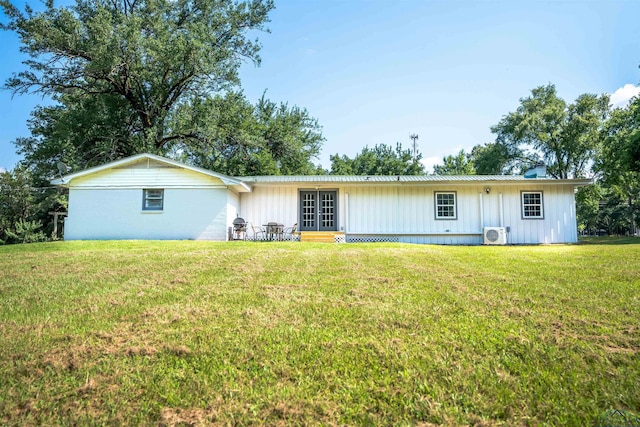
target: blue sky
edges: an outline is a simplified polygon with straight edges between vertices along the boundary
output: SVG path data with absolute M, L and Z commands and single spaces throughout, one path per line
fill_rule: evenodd
M 329 168 L 329 155 L 338 153 L 353 156 L 366 145 L 402 143 L 407 148 L 411 145 L 410 134 L 419 134 L 418 145 L 429 168 L 444 156 L 494 140 L 489 128 L 509 112 L 516 109 L 520 98 L 527 96 L 534 87 L 552 82 L 565 100 L 572 101 L 582 93 L 613 93 L 615 103 L 621 104 L 638 92 L 640 56 L 640 1 L 452 1 L 276 0 L 276 9 L 271 13 L 270 33 L 260 33 L 262 65 L 256 68 L 249 62 L 241 70 L 242 88 L 250 100 L 256 101 L 266 89 L 269 99 L 303 107 L 320 121 L 326 141 L 318 162 Z M 19 160 L 11 141 L 27 134 L 26 122 L 34 106 L 46 101 L 37 96 L 13 96 L 4 90 L 0 95 L 0 168 L 9 169 Z M 22 69 L 18 40 L 12 33 L 0 32 L 0 45 L 3 61 L 0 71 L 1 80 Z

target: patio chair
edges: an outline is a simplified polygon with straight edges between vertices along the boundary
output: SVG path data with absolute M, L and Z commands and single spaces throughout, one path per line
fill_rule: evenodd
M 256 225 L 252 223 L 249 223 L 251 228 L 253 232 L 253 241 L 257 241 L 259 236 L 262 235 L 262 238 L 259 240 L 264 240 L 266 237 L 266 230 L 262 227 Z
M 291 240 L 293 239 L 293 235 L 296 233 L 297 229 L 297 223 L 296 223 L 291 227 L 285 228 L 284 231 L 284 240 Z
M 284 234 L 284 225 L 276 222 L 267 222 L 267 239 L 270 240 L 279 240 L 279 241 L 283 240 Z

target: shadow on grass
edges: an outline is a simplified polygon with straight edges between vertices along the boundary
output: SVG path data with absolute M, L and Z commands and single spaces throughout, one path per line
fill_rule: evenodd
M 578 240 L 578 244 L 599 245 L 619 245 L 636 244 L 640 244 L 640 237 L 630 236 L 579 236 Z

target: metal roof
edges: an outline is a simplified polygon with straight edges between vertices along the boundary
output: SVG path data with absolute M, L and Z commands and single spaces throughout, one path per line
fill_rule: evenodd
M 404 175 L 396 176 L 375 176 L 377 175 L 363 176 L 322 175 L 285 176 L 273 175 L 275 176 L 257 176 L 237 177 L 241 181 L 249 184 L 276 183 L 284 184 L 289 183 L 388 183 L 485 183 L 497 182 L 514 183 L 532 182 L 545 183 L 584 185 L 591 183 L 590 179 L 565 180 L 561 180 L 550 178 L 526 178 L 520 175 L 424 175 L 408 176 Z
M 381 176 L 377 175 L 359 176 L 329 175 L 307 175 L 287 176 L 281 175 L 232 177 L 217 173 L 210 170 L 184 164 L 178 161 L 147 153 L 143 153 L 82 171 L 66 175 L 51 181 L 55 185 L 68 186 L 70 180 L 112 168 L 118 167 L 139 161 L 143 159 L 148 159 L 200 173 L 221 179 L 223 183 L 234 188 L 239 192 L 251 191 L 250 185 L 275 184 L 304 184 L 345 183 L 356 184 L 360 183 L 364 185 L 376 183 L 390 185 L 406 183 L 421 184 L 437 183 L 448 184 L 459 184 L 490 183 L 499 184 L 533 182 L 554 185 L 571 185 L 578 186 L 592 184 L 591 179 L 570 179 L 562 180 L 550 178 L 526 178 L 520 175 L 403 175 Z

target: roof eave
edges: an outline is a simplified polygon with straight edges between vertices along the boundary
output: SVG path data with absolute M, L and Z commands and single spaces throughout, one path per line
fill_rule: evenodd
M 199 167 L 187 165 L 178 161 L 160 156 L 146 153 L 136 155 L 118 160 L 71 174 L 67 175 L 51 180 L 50 183 L 57 186 L 68 187 L 71 180 L 128 164 L 137 162 L 142 159 L 151 159 L 163 163 L 189 170 L 220 179 L 226 186 L 240 186 L 250 192 L 250 188 L 245 183 L 238 179 L 221 174 Z
M 485 184 L 500 185 L 524 185 L 533 184 L 558 185 L 571 185 L 580 186 L 589 185 L 594 182 L 590 179 L 568 179 L 564 180 L 548 178 L 526 179 L 517 176 L 512 179 L 504 179 L 494 176 L 488 176 L 484 179 L 465 179 L 453 176 L 449 179 L 428 179 L 422 180 L 406 179 L 402 176 L 398 177 L 400 179 L 384 179 L 386 180 L 374 179 L 369 180 L 363 179 L 353 179 L 353 177 L 346 178 L 342 180 L 335 176 L 331 179 L 301 179 L 297 177 L 288 176 L 280 180 L 273 177 L 242 177 L 243 182 L 249 182 L 253 185 L 335 185 L 343 184 L 356 185 L 397 185 L 401 186 L 412 185 L 481 185 Z

